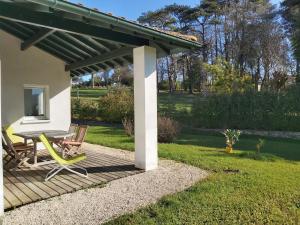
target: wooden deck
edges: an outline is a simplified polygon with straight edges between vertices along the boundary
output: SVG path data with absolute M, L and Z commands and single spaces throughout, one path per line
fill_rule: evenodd
M 61 172 L 49 181 L 45 182 L 44 179 L 49 170 L 54 167 L 51 165 L 43 166 L 31 169 L 18 169 L 15 171 L 4 171 L 4 186 L 5 208 L 7 210 L 31 203 L 78 190 L 96 186 L 106 183 L 110 181 L 143 172 L 142 170 L 136 169 L 133 164 L 133 162 L 117 158 L 98 152 L 90 150 L 86 150 L 87 158 L 84 162 L 77 164 L 86 168 L 89 174 L 88 178 L 84 178 L 66 171 Z

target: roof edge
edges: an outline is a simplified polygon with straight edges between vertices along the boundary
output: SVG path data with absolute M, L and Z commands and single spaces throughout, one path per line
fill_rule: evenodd
M 132 31 L 138 31 L 148 35 L 151 35 L 172 41 L 179 44 L 181 48 L 183 44 L 187 48 L 200 48 L 201 44 L 197 42 L 189 40 L 160 31 L 153 28 L 149 27 L 133 22 L 127 20 L 122 18 L 111 15 L 92 9 L 79 5 L 65 1 L 61 0 L 26 0 L 26 1 L 47 6 L 51 8 L 57 9 L 82 16 L 100 21 L 107 21 L 112 24 L 116 26 L 120 26 L 121 25 Z

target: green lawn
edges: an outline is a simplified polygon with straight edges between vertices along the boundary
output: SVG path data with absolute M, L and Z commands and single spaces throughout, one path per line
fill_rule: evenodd
M 174 144 L 159 144 L 159 156 L 179 161 L 208 170 L 211 174 L 209 178 L 197 184 L 185 191 L 174 195 L 165 197 L 157 203 L 132 214 L 123 216 L 112 221 L 107 224 L 226 224 L 230 225 L 237 224 L 300 224 L 300 141 L 284 139 L 277 139 L 265 138 L 265 145 L 262 149 L 262 154 L 258 156 L 255 152 L 255 146 L 258 141 L 258 137 L 242 136 L 233 155 L 224 153 L 224 139 L 221 135 L 202 133 L 191 131 L 185 131 Z M 87 142 L 130 150 L 134 149 L 133 139 L 125 136 L 122 130 L 117 128 L 101 126 L 97 127 L 90 127 L 87 138 Z M 229 171 L 239 171 L 233 174 Z

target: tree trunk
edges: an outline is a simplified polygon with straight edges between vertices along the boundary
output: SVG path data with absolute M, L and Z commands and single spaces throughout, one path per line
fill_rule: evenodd
M 217 29 L 217 24 L 214 24 L 214 29 L 215 43 L 215 58 L 217 59 L 219 54 L 218 53 L 218 44 Z M 215 18 L 216 20 L 216 16 L 215 14 Z
M 202 54 L 203 60 L 206 64 L 208 61 L 207 45 L 205 35 L 205 24 L 203 23 L 201 24 L 202 32 L 202 42 L 204 43 L 202 49 Z
M 187 58 L 187 67 L 188 81 L 189 94 L 193 94 L 193 89 L 192 80 L 191 67 L 190 62 Z
M 255 75 L 255 90 L 258 91 L 259 91 L 258 88 L 259 83 L 260 71 L 260 58 L 258 58 L 257 61 L 257 69 Z
M 173 93 L 173 87 L 172 74 L 169 61 L 169 58 L 168 57 L 166 58 L 167 62 L 167 67 L 168 77 L 169 89 L 169 93 Z
M 94 78 L 95 74 L 93 72 L 91 75 L 91 86 L 93 89 L 95 85 L 94 84 Z
M 183 59 L 182 67 L 183 81 L 182 81 L 184 93 L 185 92 L 187 91 L 186 82 L 186 76 L 185 72 L 186 74 L 185 67 L 186 60 Z

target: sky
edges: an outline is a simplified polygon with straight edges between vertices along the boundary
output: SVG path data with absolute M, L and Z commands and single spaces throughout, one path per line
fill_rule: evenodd
M 158 9 L 166 5 L 172 4 L 174 3 L 194 6 L 199 4 L 200 0 L 69 0 L 75 3 L 80 3 L 87 7 L 92 8 L 96 8 L 104 12 L 111 13 L 116 16 L 121 16 L 131 20 L 135 20 L 144 12 L 153 10 Z M 271 0 L 271 2 L 275 4 L 279 4 L 282 0 Z

